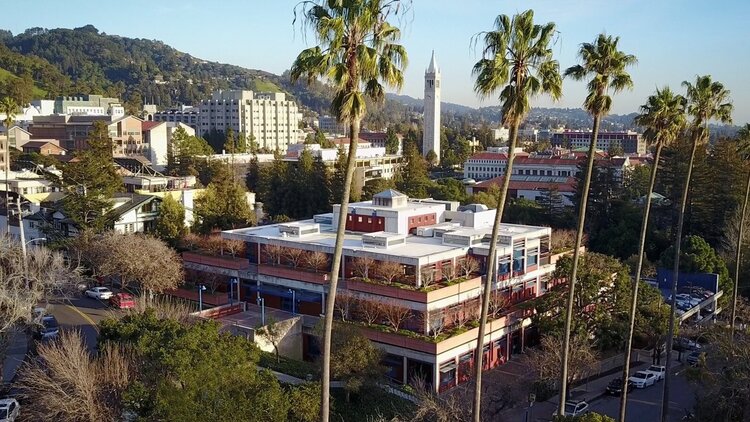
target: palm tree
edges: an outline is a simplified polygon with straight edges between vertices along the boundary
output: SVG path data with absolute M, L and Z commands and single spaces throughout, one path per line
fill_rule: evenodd
M 729 92 L 721 83 L 712 81 L 710 74 L 703 76 L 697 76 L 694 84 L 686 81 L 682 84 L 686 88 L 687 108 L 687 113 L 692 119 L 689 130 L 692 143 L 692 149 L 682 194 L 675 237 L 675 249 L 671 298 L 669 328 L 666 348 L 665 379 L 663 390 L 661 420 L 666 422 L 669 409 L 669 390 L 671 378 L 672 349 L 675 325 L 676 297 L 679 272 L 680 251 L 684 218 L 695 155 L 699 143 L 707 141 L 709 133 L 708 122 L 714 119 L 727 123 L 731 121 L 732 104 L 728 102 L 729 98 Z
M 295 8 L 295 22 L 298 11 L 302 16 L 301 25 L 312 32 L 319 45 L 302 50 L 292 65 L 291 78 L 293 82 L 304 76 L 309 84 L 321 76 L 330 83 L 335 91 L 331 106 L 332 113 L 342 122 L 349 125 L 349 146 L 344 184 L 331 269 L 329 292 L 326 304 L 322 364 L 321 420 L 327 422 L 329 418 L 331 335 L 338 277 L 341 262 L 346 221 L 361 121 L 366 112 L 365 96 L 377 101 L 383 101 L 385 92 L 383 85 L 400 89 L 403 84 L 403 70 L 408 63 L 405 48 L 397 43 L 400 38 L 400 29 L 387 21 L 389 17 L 403 15 L 408 7 L 397 0 L 318 0 L 301 2 Z
M 744 233 L 744 224 L 746 217 L 747 207 L 750 196 L 750 172 L 748 172 L 748 178 L 746 182 L 746 191 L 742 208 L 739 229 L 737 236 L 735 263 L 735 279 L 732 302 L 732 309 L 730 323 L 731 340 L 734 341 L 735 324 L 736 316 L 736 309 L 738 292 L 742 242 Z M 750 123 L 747 123 L 738 130 L 738 149 L 741 156 L 745 162 L 750 161 Z
M 485 45 L 482 51 L 482 58 L 473 66 L 473 73 L 476 77 L 474 90 L 482 97 L 487 97 L 501 90 L 499 96 L 502 103 L 502 123 L 510 128 L 507 167 L 499 195 L 489 250 L 487 270 L 482 301 L 481 317 L 477 341 L 475 363 L 475 393 L 473 405 L 473 419 L 478 422 L 480 418 L 480 410 L 483 348 L 490 297 L 495 269 L 494 260 L 498 235 L 513 166 L 519 126 L 531 108 L 529 100 L 537 95 L 546 93 L 556 100 L 561 96 L 562 82 L 558 62 L 554 60 L 551 46 L 555 32 L 555 24 L 551 22 L 544 25 L 533 24 L 533 10 L 528 10 L 511 18 L 506 15 L 500 15 L 496 18 L 493 30 L 475 35 L 474 43 L 481 37 Z
M 622 380 L 624 385 L 621 396 L 620 405 L 620 422 L 625 422 L 627 395 L 627 380 L 629 376 L 631 351 L 638 297 L 638 290 L 640 281 L 651 202 L 651 196 L 653 192 L 661 154 L 663 147 L 675 141 L 683 129 L 685 122 L 685 110 L 686 100 L 681 96 L 675 94 L 666 86 L 662 89 L 657 89 L 656 93 L 648 98 L 647 103 L 641 106 L 641 114 L 635 118 L 635 123 L 645 128 L 644 137 L 648 143 L 655 147 L 653 163 L 651 170 L 649 187 L 646 197 L 640 236 L 638 259 L 635 271 L 635 279 L 632 292 L 630 314 L 630 323 L 625 352 Z
M 565 71 L 565 76 L 569 76 L 576 80 L 590 79 L 587 86 L 589 92 L 584 102 L 584 107 L 593 117 L 593 131 L 588 153 L 587 164 L 580 204 L 572 269 L 569 285 L 564 337 L 559 406 L 559 414 L 563 414 L 567 395 L 568 362 L 575 286 L 584 228 L 588 197 L 596 149 L 596 144 L 602 117 L 609 113 L 613 101 L 609 94 L 610 90 L 615 93 L 632 88 L 632 79 L 625 69 L 637 62 L 635 56 L 624 53 L 618 49 L 619 38 L 600 34 L 594 43 L 585 43 L 580 46 L 579 54 L 582 64 L 572 66 Z
M 5 117 L 3 121 L 6 132 L 6 137 L 4 149 L 5 179 L 9 181 L 10 157 L 10 129 L 15 119 L 18 106 L 12 98 L 5 96 L 0 102 L 0 113 L 5 114 Z M 6 189 L 5 195 L 6 213 L 9 217 L 9 189 Z M 9 234 L 10 230 L 10 226 L 9 222 L 6 226 L 6 234 Z

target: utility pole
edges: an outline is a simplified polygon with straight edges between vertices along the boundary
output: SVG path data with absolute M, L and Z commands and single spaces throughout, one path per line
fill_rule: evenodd
M 20 241 L 22 246 L 22 250 L 24 261 L 24 266 L 25 264 L 27 255 L 25 239 L 25 234 L 23 224 L 23 216 L 21 206 L 21 197 L 20 192 L 17 197 L 16 205 L 17 205 L 18 218 L 20 235 Z M 9 223 L 9 219 L 5 220 Z

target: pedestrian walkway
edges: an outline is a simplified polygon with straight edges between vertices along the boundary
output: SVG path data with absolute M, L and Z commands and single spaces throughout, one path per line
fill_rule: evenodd
M 13 380 L 18 369 L 24 361 L 27 350 L 27 335 L 22 331 L 13 331 L 9 336 L 9 347 L 7 351 L 3 366 L 2 375 L 2 384 L 9 383 Z

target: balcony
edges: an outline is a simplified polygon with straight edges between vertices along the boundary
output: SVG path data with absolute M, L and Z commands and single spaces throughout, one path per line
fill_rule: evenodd
M 248 259 L 233 257 L 225 255 L 214 255 L 197 252 L 183 252 L 182 257 L 187 268 L 199 269 L 194 266 L 201 266 L 216 267 L 233 270 L 246 271 L 250 269 L 251 265 Z M 192 266 L 187 264 L 193 264 Z
M 325 272 L 316 272 L 298 268 L 263 264 L 258 266 L 258 274 L 306 282 L 318 284 L 327 285 L 329 281 L 329 274 Z

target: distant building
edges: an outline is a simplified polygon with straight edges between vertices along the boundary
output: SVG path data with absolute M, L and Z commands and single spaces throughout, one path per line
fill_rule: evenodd
M 387 138 L 387 132 L 381 131 L 376 132 L 374 131 L 361 131 L 359 137 L 360 139 L 366 141 L 370 143 L 372 147 L 386 148 Z M 398 145 L 396 155 L 401 155 L 403 147 L 403 136 L 399 134 L 396 134 Z
M 335 117 L 327 116 L 320 116 L 317 120 L 317 126 L 323 134 L 333 135 L 346 136 L 349 132 L 346 124 L 339 122 Z
M 142 121 L 143 141 L 146 146 L 144 153 L 155 169 L 160 172 L 165 170 L 168 163 L 168 156 L 173 147 L 172 140 L 174 134 L 177 129 L 182 128 L 190 136 L 194 136 L 195 132 L 191 127 L 179 122 L 168 122 Z
M 498 128 L 492 129 L 493 133 L 493 137 L 495 141 L 499 141 L 506 142 L 509 140 L 510 134 L 509 129 L 504 127 L 500 127 Z
M 123 116 L 125 113 L 120 100 L 116 98 L 110 98 L 99 95 L 82 95 L 80 96 L 59 96 L 54 101 L 54 113 L 59 114 L 84 115 L 102 115 Z
M 36 153 L 47 156 L 52 155 L 65 155 L 66 151 L 65 149 L 59 146 L 59 140 L 40 140 L 38 141 L 30 141 L 23 144 L 22 149 L 24 153 Z
M 508 197 L 516 199 L 526 199 L 539 202 L 545 199 L 550 200 L 550 191 L 557 191 L 560 196 L 557 200 L 559 201 L 559 206 L 574 206 L 573 200 L 576 192 L 576 183 L 574 177 L 556 176 L 530 176 L 513 174 L 511 178 L 509 185 Z M 487 191 L 494 186 L 501 186 L 505 176 L 500 176 L 471 185 L 467 186 L 467 194 L 474 194 Z
M 141 154 L 147 152 L 143 140 L 141 125 L 143 121 L 137 117 L 131 116 L 91 115 L 52 115 L 35 117 L 29 129 L 32 135 L 31 140 L 48 139 L 60 139 L 60 146 L 69 151 L 79 150 L 88 148 L 88 137 L 94 127 L 94 123 L 98 121 L 104 122 L 107 126 L 109 135 L 114 145 L 113 154 L 118 155 Z
M 441 87 L 440 89 L 441 76 L 440 71 L 436 62 L 434 51 L 433 50 L 430 64 L 425 72 L 424 101 L 424 119 L 423 144 L 422 153 L 424 157 L 431 151 L 435 152 L 438 163 L 441 157 L 440 144 L 441 114 Z
M 597 149 L 606 151 L 616 145 L 620 145 L 626 154 L 646 154 L 646 143 L 641 134 L 631 131 L 626 132 L 599 132 L 597 140 Z M 580 148 L 588 148 L 590 144 L 592 136 L 592 131 L 565 131 L 552 133 L 551 144 L 556 147 L 562 147 L 575 149 Z
M 182 123 L 190 127 L 195 131 L 197 131 L 199 126 L 199 115 L 200 111 L 199 107 L 183 106 L 177 109 L 172 109 L 153 113 L 152 117 L 152 121 L 163 122 Z M 197 134 L 202 135 L 200 131 Z
M 216 91 L 209 100 L 203 100 L 200 105 L 198 133 L 203 135 L 213 130 L 224 132 L 231 128 L 237 133 L 243 133 L 248 137 L 252 135 L 258 148 L 263 148 L 269 151 L 286 151 L 288 145 L 303 141 L 302 132 L 298 125 L 302 120 L 302 114 L 294 101 L 287 100 L 284 93 L 257 93 L 247 90 Z

